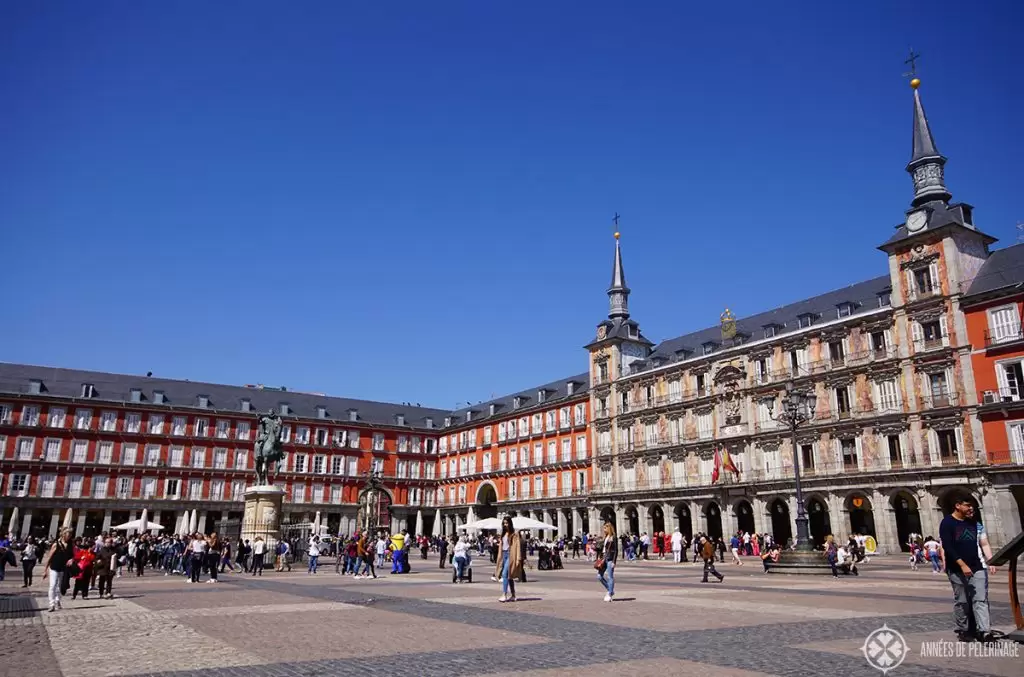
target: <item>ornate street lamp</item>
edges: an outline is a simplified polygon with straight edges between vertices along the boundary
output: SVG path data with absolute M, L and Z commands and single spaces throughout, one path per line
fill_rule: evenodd
M 807 516 L 800 481 L 800 463 L 796 433 L 798 428 L 814 418 L 817 398 L 813 392 L 801 392 L 794 390 L 792 383 L 788 383 L 782 396 L 780 411 L 775 415 L 775 398 L 764 399 L 770 418 L 788 427 L 790 431 L 793 457 L 793 463 L 797 509 L 796 526 L 797 530 L 796 541 L 796 549 L 798 553 L 812 553 Z

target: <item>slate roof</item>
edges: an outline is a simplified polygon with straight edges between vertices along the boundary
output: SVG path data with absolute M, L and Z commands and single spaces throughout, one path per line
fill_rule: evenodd
M 356 410 L 358 423 L 377 426 L 397 426 L 397 415 L 404 414 L 406 427 L 426 428 L 426 418 L 432 418 L 434 427 L 440 427 L 449 411 L 415 406 L 327 396 L 274 389 L 214 384 L 172 379 L 28 365 L 0 363 L 0 393 L 29 394 L 30 380 L 42 381 L 42 394 L 66 398 L 81 398 L 83 384 L 92 384 L 95 388 L 94 402 L 130 402 L 133 387 L 141 390 L 145 406 L 229 413 L 242 413 L 242 399 L 249 399 L 253 412 L 279 411 L 280 403 L 288 403 L 290 415 L 313 419 L 318 418 L 317 406 L 325 406 L 327 421 L 350 422 L 350 410 Z M 208 409 L 199 409 L 198 400 L 200 394 L 209 398 Z M 164 394 L 164 405 L 155 402 L 155 394 L 158 390 Z
M 993 291 L 1007 287 L 1021 285 L 1024 281 L 1024 242 L 992 252 L 971 283 L 965 296 L 971 296 Z
M 474 425 L 489 419 L 495 420 L 513 415 L 522 415 L 541 404 L 538 400 L 538 391 L 543 390 L 547 391 L 543 405 L 548 406 L 564 400 L 574 400 L 586 395 L 589 389 L 589 372 L 584 372 L 553 381 L 546 384 L 462 408 L 451 413 L 453 427 L 465 425 Z M 466 423 L 466 415 L 467 411 L 473 411 L 472 423 Z M 567 382 L 575 383 L 573 394 L 568 394 Z M 515 409 L 514 404 L 516 396 L 521 398 L 520 406 Z M 495 404 L 495 413 L 493 417 L 489 413 L 491 404 Z
M 852 316 L 879 308 L 879 294 L 891 292 L 889 275 L 884 275 L 754 315 L 736 320 L 737 335 L 748 336 L 750 341 L 763 339 L 766 325 L 776 325 L 776 337 L 802 329 L 798 325 L 799 318 L 807 313 L 813 316 L 812 326 L 826 321 L 838 319 L 838 305 L 845 303 L 853 303 Z M 665 363 L 701 356 L 703 352 L 703 344 L 711 342 L 717 344 L 716 351 L 723 342 L 720 324 L 702 330 L 664 341 L 656 346 L 651 356 L 647 361 L 647 368 L 656 366 L 659 360 Z M 691 351 L 685 355 L 682 351 Z
M 928 214 L 926 225 L 919 231 L 912 233 L 907 229 L 905 223 L 898 226 L 895 234 L 879 247 L 882 251 L 890 251 L 892 245 L 900 241 L 923 234 L 933 232 L 946 226 L 961 227 L 977 233 L 990 244 L 996 241 L 996 239 L 976 229 L 971 222 L 971 205 L 960 203 L 947 204 L 939 200 L 934 200 L 921 206 Z

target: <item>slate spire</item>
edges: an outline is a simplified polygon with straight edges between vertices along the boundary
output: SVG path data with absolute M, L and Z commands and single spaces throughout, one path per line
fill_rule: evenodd
M 914 78 L 910 83 L 913 90 L 914 105 L 912 139 L 912 157 L 906 168 L 913 180 L 915 193 L 912 206 L 917 207 L 928 202 L 936 201 L 949 202 L 951 195 L 944 183 L 944 165 L 947 159 L 938 152 L 919 93 L 920 79 Z
M 611 285 L 607 292 L 609 297 L 609 319 L 613 320 L 618 319 L 629 319 L 628 300 L 630 290 L 626 285 L 624 270 L 622 260 L 619 232 L 615 232 L 615 254 Z

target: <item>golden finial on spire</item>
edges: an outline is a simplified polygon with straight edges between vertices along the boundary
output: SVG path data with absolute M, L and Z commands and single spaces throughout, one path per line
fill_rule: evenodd
M 620 233 L 618 229 L 619 220 L 620 216 L 617 212 L 614 214 L 613 221 L 616 229 L 613 236 L 617 241 L 620 237 Z

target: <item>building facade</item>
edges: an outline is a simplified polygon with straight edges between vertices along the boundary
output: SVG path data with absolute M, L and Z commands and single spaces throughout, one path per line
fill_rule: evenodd
M 654 345 L 631 316 L 621 242 L 616 234 L 608 313 L 587 345 L 588 371 L 456 411 L 362 401 L 259 387 L 237 387 L 17 365 L 0 365 L 0 524 L 20 533 L 54 534 L 70 508 L 77 533 L 95 534 L 148 508 L 156 522 L 182 530 L 185 511 L 199 510 L 201 529 L 242 515 L 242 489 L 253 480 L 251 449 L 257 413 L 273 409 L 284 418 L 286 459 L 272 479 L 286 490 L 285 519 L 299 523 L 319 512 L 331 531 L 353 531 L 369 471 L 382 475 L 387 496 L 383 516 L 394 527 L 422 533 L 451 533 L 464 522 L 505 512 L 529 514 L 567 533 L 596 529 L 601 520 L 613 520 L 621 531 L 770 532 L 783 542 L 796 532 L 795 464 L 799 466 L 813 540 L 860 531 L 874 535 L 883 551 L 899 551 L 912 531 L 934 535 L 955 494 L 973 498 L 996 546 L 1020 532 L 1024 502 L 1024 345 L 1020 320 L 1024 298 L 1024 244 L 990 252 L 994 239 L 977 229 L 970 204 L 953 202 L 915 80 L 913 84 L 912 191 L 904 220 L 880 247 L 878 274 L 856 284 L 752 316 L 737 319 L 727 309 L 713 326 Z M 795 434 L 772 418 L 787 390 L 816 394 L 816 408 Z

